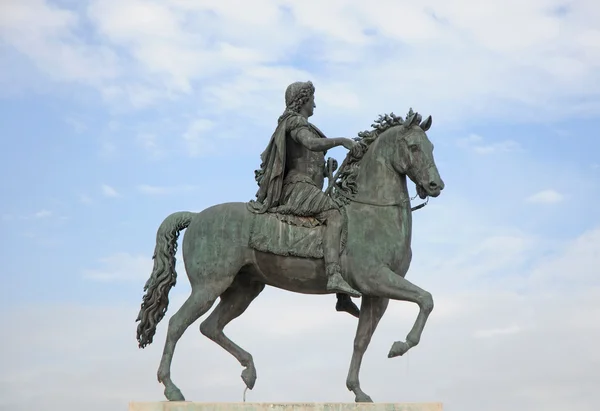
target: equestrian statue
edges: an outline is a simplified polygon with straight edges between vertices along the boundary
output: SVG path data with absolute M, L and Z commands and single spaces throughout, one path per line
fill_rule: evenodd
M 267 285 L 296 293 L 311 294 L 337 294 L 336 308 L 359 318 L 346 386 L 354 393 L 356 402 L 373 402 L 361 388 L 359 374 L 361 363 L 372 336 L 391 299 L 416 303 L 419 307 L 417 318 L 405 341 L 393 342 L 388 358 L 400 356 L 419 343 L 425 325 L 434 305 L 432 295 L 405 279 L 412 257 L 411 244 L 412 212 L 424 206 L 411 207 L 407 184 L 407 176 L 416 186 L 417 195 L 422 199 L 439 196 L 444 187 L 433 157 L 433 146 L 426 134 L 432 123 L 431 115 L 425 119 L 411 109 L 405 119 L 392 113 L 379 116 L 369 131 L 359 132 L 357 138 L 328 138 L 308 120 L 315 110 L 315 89 L 311 81 L 291 83 L 285 94 L 286 107 L 268 144 L 261 156 L 261 166 L 254 174 L 259 188 L 255 199 L 246 203 L 227 203 L 212 206 L 198 213 L 184 211 L 171 214 L 161 224 L 157 232 L 153 271 L 144 288 L 145 292 L 138 317 L 137 338 L 140 349 L 152 343 L 158 325 L 168 309 L 168 293 L 176 283 L 175 257 L 179 233 L 186 228 L 182 243 L 183 262 L 191 285 L 191 294 L 169 321 L 165 345 L 157 376 L 169 401 L 184 401 L 184 397 L 171 378 L 171 365 L 176 344 L 188 327 L 202 316 L 220 299 L 218 305 L 200 325 L 200 331 L 236 358 L 244 369 L 241 376 L 248 390 L 254 387 L 257 375 L 252 355 L 228 338 L 223 331 L 227 324 L 242 314 Z M 340 145 L 349 150 L 341 166 L 334 160 L 325 158 L 327 151 Z M 352 302 L 352 297 L 361 299 L 360 309 Z M 329 186 L 323 191 L 326 176 Z

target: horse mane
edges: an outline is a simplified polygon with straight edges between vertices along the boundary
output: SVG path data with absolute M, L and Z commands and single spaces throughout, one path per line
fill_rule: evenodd
M 421 114 L 414 112 L 411 107 L 405 120 L 400 116 L 396 116 L 393 112 L 389 114 L 380 115 L 371 126 L 372 130 L 363 131 L 358 133 L 358 137 L 354 139 L 359 145 L 359 149 L 353 150 L 346 157 L 344 169 L 340 171 L 331 194 L 334 201 L 340 206 L 347 205 L 350 201 L 348 197 L 354 197 L 357 192 L 356 180 L 360 169 L 361 161 L 370 147 L 379 137 L 383 133 L 393 127 L 402 126 L 419 125 L 422 118 Z

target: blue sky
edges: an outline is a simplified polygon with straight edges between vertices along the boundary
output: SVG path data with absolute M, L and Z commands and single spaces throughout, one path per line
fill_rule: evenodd
M 600 141 L 597 137 L 600 121 L 600 7 L 592 1 L 513 0 L 480 2 L 428 0 L 422 3 L 377 0 L 371 7 L 362 2 L 261 0 L 252 7 L 234 2 L 122 0 L 84 1 L 8 0 L 0 4 L 0 168 L 1 174 L 0 233 L 3 268 L 0 278 L 0 327 L 7 331 L 7 350 L 1 352 L 0 409 L 74 409 L 92 402 L 100 409 L 123 406 L 128 400 L 161 400 L 163 391 L 154 378 L 167 324 L 161 324 L 155 343 L 145 351 L 136 350 L 134 321 L 150 269 L 156 228 L 167 215 L 178 210 L 199 211 L 215 203 L 251 200 L 256 190 L 253 172 L 283 108 L 284 88 L 293 81 L 313 80 L 317 89 L 314 123 L 330 137 L 354 137 L 382 113 L 404 114 L 411 108 L 434 119 L 429 134 L 446 190 L 415 216 L 411 280 L 434 294 L 436 306 L 419 347 L 405 360 L 386 360 L 389 344 L 406 336 L 417 310 L 409 304 L 392 303 L 364 363 L 363 388 L 379 401 L 443 401 L 449 410 L 478 410 L 482 400 L 491 403 L 486 409 L 592 410 L 593 382 L 599 380 L 600 359 L 591 342 L 599 338 L 600 284 L 596 274 L 600 263 Z M 344 386 L 355 321 L 334 311 L 334 297 L 293 296 L 269 289 L 229 329 L 234 339 L 254 354 L 260 377 L 250 401 L 352 401 Z M 187 331 L 175 356 L 173 376 L 191 400 L 239 401 L 242 389 L 237 362 L 197 332 L 196 324 Z M 169 313 L 177 308 L 190 289 L 181 266 Z M 341 163 L 344 149 L 330 151 Z M 61 399 L 68 395 L 73 400 L 65 407 Z M 296 355 L 281 365 L 288 351 Z

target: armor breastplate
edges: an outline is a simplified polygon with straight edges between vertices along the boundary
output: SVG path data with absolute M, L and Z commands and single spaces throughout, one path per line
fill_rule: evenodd
M 324 184 L 325 153 L 321 152 L 311 151 L 295 141 L 287 134 L 286 151 L 286 174 L 301 174 L 309 178 L 316 185 L 322 189 Z M 320 137 L 316 133 L 314 137 Z

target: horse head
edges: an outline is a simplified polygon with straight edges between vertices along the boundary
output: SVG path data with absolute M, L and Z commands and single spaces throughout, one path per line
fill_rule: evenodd
M 439 196 L 445 185 L 441 178 L 437 167 L 435 163 L 433 154 L 434 146 L 429 139 L 426 133 L 432 125 L 432 118 L 429 116 L 421 122 L 421 116 L 417 113 L 411 113 L 412 109 L 407 118 L 402 125 L 394 128 L 398 131 L 392 134 L 393 129 L 389 130 L 392 138 L 397 140 L 396 145 L 397 149 L 392 151 L 394 154 L 390 160 L 391 164 L 399 174 L 408 176 L 413 183 L 415 183 L 419 197 L 423 199 L 428 196 L 435 197 Z
M 424 121 L 419 113 L 414 113 L 411 108 L 405 120 L 393 114 L 380 116 L 373 125 L 373 131 L 359 133 L 360 140 L 372 155 L 378 157 L 391 167 L 397 173 L 401 176 L 407 176 L 416 186 L 419 197 L 423 199 L 428 196 L 435 197 L 439 196 L 444 187 L 444 183 L 441 178 L 434 160 L 433 151 L 434 147 L 426 133 L 432 125 L 432 119 L 429 115 Z
M 336 195 L 341 196 L 346 201 L 353 201 L 377 204 L 396 204 L 398 195 L 392 192 L 398 190 L 396 178 L 404 182 L 406 176 L 416 184 L 418 196 L 424 199 L 428 196 L 437 197 L 445 187 L 434 160 L 432 144 L 426 134 L 432 123 L 431 115 L 421 122 L 422 116 L 411 109 L 405 120 L 393 113 L 380 116 L 372 125 L 373 129 L 359 133 L 359 148 L 348 153 L 345 170 L 339 172 L 339 181 L 336 181 Z M 405 190 L 405 183 L 401 183 Z M 369 197 L 374 201 L 369 201 Z

